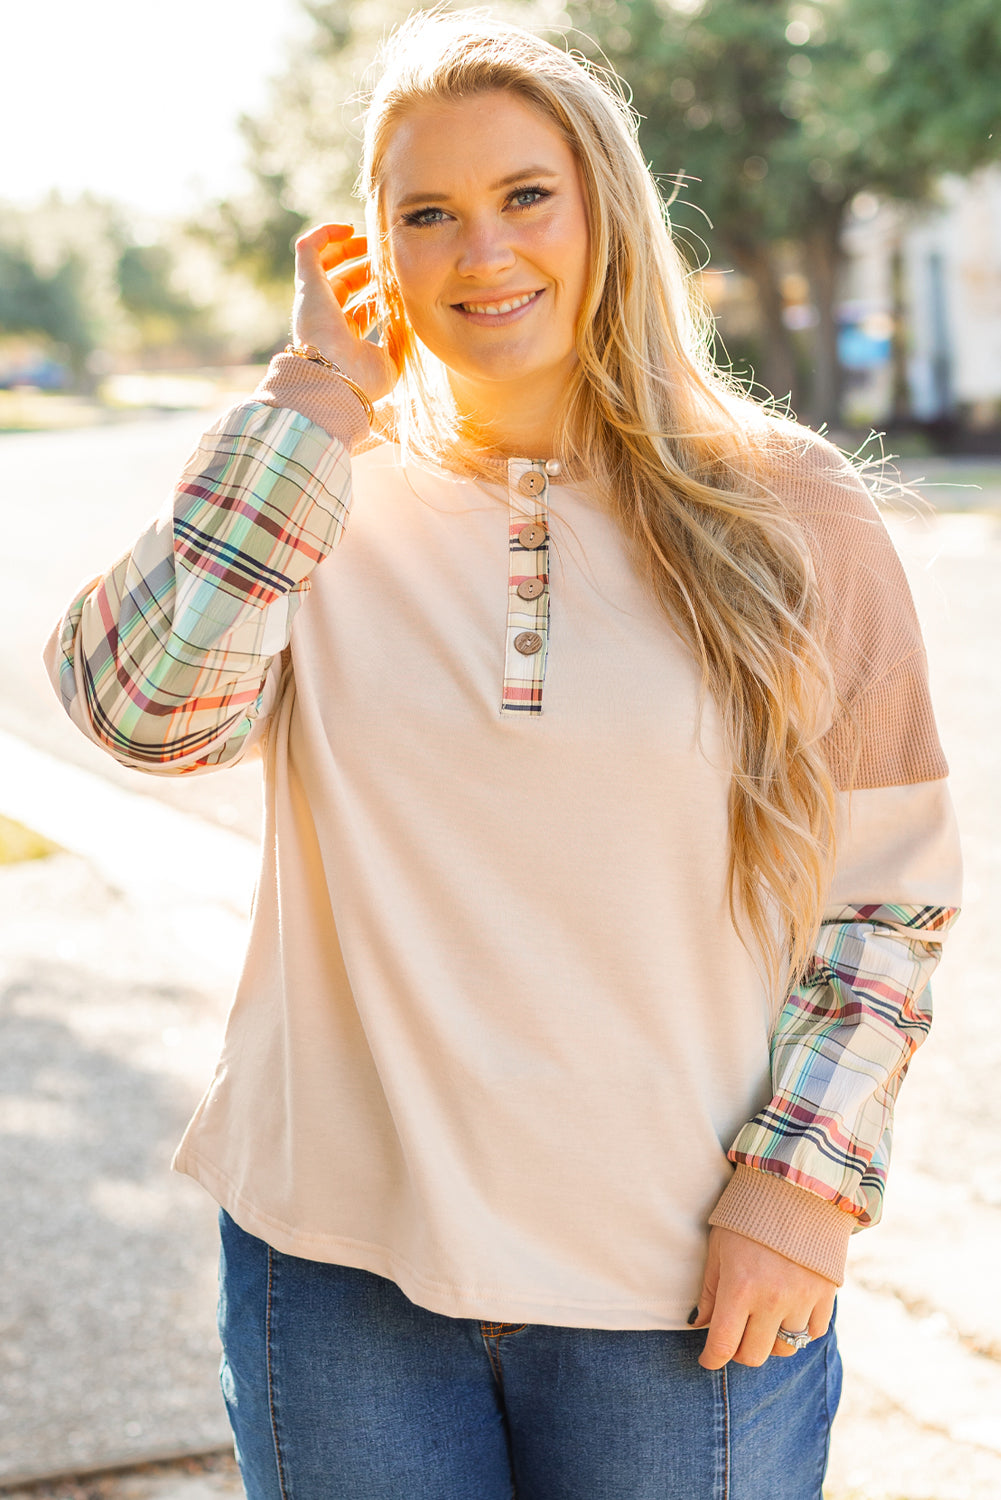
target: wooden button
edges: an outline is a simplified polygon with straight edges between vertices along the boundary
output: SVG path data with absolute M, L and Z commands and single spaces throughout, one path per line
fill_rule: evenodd
M 527 656 L 536 654 L 542 649 L 543 639 L 539 633 L 531 631 L 525 631 L 516 636 L 514 643 L 515 649 L 520 653 Z
M 534 470 L 527 470 L 518 480 L 517 487 L 520 493 L 525 496 L 535 496 L 545 490 L 547 482 L 545 476 Z
M 538 548 L 545 542 L 547 535 L 545 525 L 540 521 L 536 521 L 523 526 L 518 534 L 518 540 L 520 545 L 527 550 L 534 550 Z
M 533 600 L 541 595 L 546 585 L 540 578 L 526 578 L 517 586 L 517 593 L 520 598 L 527 600 Z

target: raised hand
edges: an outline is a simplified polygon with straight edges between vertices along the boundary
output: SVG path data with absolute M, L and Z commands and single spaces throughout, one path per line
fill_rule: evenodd
M 365 236 L 355 236 L 351 224 L 323 224 L 300 237 L 295 243 L 295 294 L 291 330 L 296 343 L 313 346 L 363 389 L 372 402 L 390 392 L 400 372 L 388 348 L 365 338 L 375 321 L 374 299 L 365 299 L 346 311 L 347 301 L 370 285 L 371 273 Z

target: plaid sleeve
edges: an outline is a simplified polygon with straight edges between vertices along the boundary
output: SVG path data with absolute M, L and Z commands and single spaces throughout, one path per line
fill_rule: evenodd
M 171 513 L 154 523 L 112 569 L 78 595 L 58 628 L 52 669 L 66 710 L 83 729 L 125 763 L 144 769 L 183 772 L 237 760 L 261 707 L 269 665 L 288 643 L 292 617 L 308 590 L 310 572 L 325 557 L 342 533 L 350 498 L 350 460 L 345 446 L 299 412 L 251 401 L 228 412 L 203 438 L 175 488 Z
M 957 914 L 956 908 L 869 905 L 839 908 L 824 921 L 808 972 L 787 998 L 777 1021 L 772 1044 L 772 1099 L 738 1134 L 728 1154 L 730 1161 L 777 1176 L 824 1199 L 855 1218 L 857 1227 L 874 1224 L 880 1216 L 891 1147 L 893 1105 L 911 1058 L 929 1030 L 931 1019 L 930 977 L 937 964 L 941 942 Z

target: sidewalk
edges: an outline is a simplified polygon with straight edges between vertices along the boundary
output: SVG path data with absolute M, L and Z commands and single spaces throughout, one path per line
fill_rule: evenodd
M 172 1148 L 213 1066 L 227 1001 L 241 958 L 255 853 L 250 842 L 150 799 L 140 778 L 130 792 L 0 737 L 0 811 L 55 839 L 70 852 L 0 870 L 0 905 L 7 929 L 0 971 L 6 1045 L 0 1059 L 0 1201 L 7 1232 L 0 1250 L 0 1486 L 228 1445 L 228 1431 L 216 1383 L 214 1213 L 203 1192 L 166 1171 Z M 826 1500 L 997 1500 L 1001 1495 L 1001 1309 L 996 1270 L 1001 1254 L 1001 1168 L 999 1162 L 1001 1038 L 995 998 L 1001 946 L 995 912 L 1001 880 L 1001 710 L 995 582 L 1001 557 L 1001 523 L 974 515 L 943 517 L 931 527 L 897 526 L 928 633 L 935 688 L 966 837 L 970 897 L 935 992 L 940 1019 L 900 1098 L 897 1149 L 884 1225 L 855 1239 L 839 1311 L 847 1391 L 836 1432 Z M 37 1500 L 204 1500 L 241 1493 L 232 1464 L 220 1459 L 207 1468 L 182 1462 L 35 1489 Z M 162 849 L 154 880 L 137 870 L 136 847 Z
M 0 1483 L 224 1446 L 230 1435 L 217 1385 L 218 1349 L 214 1328 L 215 1208 L 200 1188 L 168 1171 L 172 1150 L 213 1069 L 228 1001 L 242 958 L 247 907 L 257 858 L 252 843 L 0 736 L 0 810 L 64 845 L 68 852 L 0 869 L 0 900 L 5 932 L 0 966 L 4 1045 L 0 1061 L 0 1213 L 7 1230 L 0 1245 Z M 157 867 L 148 879 L 135 857 L 137 848 L 158 850 Z

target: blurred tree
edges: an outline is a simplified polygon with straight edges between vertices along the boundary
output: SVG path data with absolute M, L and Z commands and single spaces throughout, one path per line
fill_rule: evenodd
M 354 192 L 360 165 L 364 92 L 382 38 L 414 9 L 429 8 L 404 0 L 362 0 L 348 7 L 339 0 L 301 0 L 312 26 L 284 73 L 273 86 L 269 108 L 260 118 L 241 120 L 254 187 L 248 196 L 219 203 L 215 212 L 188 230 L 214 246 L 227 265 L 243 271 L 274 296 L 287 318 L 292 269 L 292 242 L 307 224 L 325 220 L 361 223 L 364 212 Z M 490 13 L 525 22 L 555 0 L 494 0 Z
M 140 346 L 149 351 L 161 350 L 171 346 L 182 345 L 200 355 L 211 350 L 214 340 L 207 310 L 197 305 L 187 293 L 178 291 L 173 282 L 175 268 L 173 256 L 163 243 L 146 244 L 124 243 L 116 262 L 116 278 L 120 304 L 131 318 Z
M 359 86 L 384 32 L 412 8 L 403 0 L 374 0 L 347 8 L 337 0 L 302 0 L 313 26 L 285 74 L 274 83 L 270 107 L 261 118 L 241 120 L 254 187 L 245 197 L 220 201 L 214 212 L 189 227 L 189 232 L 212 246 L 225 265 L 243 273 L 272 297 L 287 319 L 294 239 L 310 221 L 358 218 L 361 208 L 351 197 L 360 157 Z
M 750 279 L 756 290 L 763 336 L 759 378 L 779 398 L 787 393 L 816 420 L 837 421 L 840 389 L 836 310 L 841 233 L 851 200 L 862 190 L 876 190 L 905 202 L 925 201 L 942 173 L 969 171 L 998 154 L 990 137 L 998 112 L 997 78 L 1001 75 L 1001 9 L 995 0 L 952 0 L 946 10 L 935 0 L 908 0 L 908 6 L 882 6 L 860 0 L 566 0 L 570 19 L 585 36 L 580 48 L 593 56 L 599 51 L 629 83 L 641 123 L 641 138 L 655 171 L 679 184 L 673 214 L 681 239 L 701 241 Z M 781 280 L 793 245 L 809 280 L 818 322 L 812 341 L 812 379 L 807 392 L 798 377 L 794 337 L 786 324 Z M 689 200 L 688 179 L 697 179 L 689 197 L 709 221 L 700 223 Z
M 284 308 L 287 302 L 291 267 L 291 246 L 307 221 L 307 214 L 287 206 L 289 189 L 287 173 L 280 171 L 253 170 L 254 190 L 243 199 L 224 199 L 199 220 L 188 224 L 188 233 L 211 249 L 224 266 L 247 276 L 252 283 L 270 295 Z M 243 121 L 245 136 L 252 144 L 258 132 L 257 125 Z M 261 143 L 250 147 L 263 153 L 267 148 Z
M 70 200 L 54 193 L 30 209 L 0 204 L 0 335 L 35 336 L 54 346 L 50 354 L 71 369 L 77 388 L 90 389 L 101 371 L 118 361 L 174 365 L 206 361 L 216 363 L 246 360 L 270 335 L 275 322 L 242 278 L 223 273 L 201 245 L 194 245 L 175 224 L 132 223 L 127 208 L 86 195 Z
M 22 246 L 0 243 L 0 332 L 42 334 L 64 352 L 77 383 L 86 378 L 87 360 L 94 347 L 94 325 L 86 301 L 82 260 L 74 254 L 67 254 L 50 273 L 40 271 Z
M 859 127 L 874 167 L 874 184 L 891 187 L 900 174 L 902 155 L 913 172 L 936 175 L 947 172 L 965 173 L 989 161 L 1001 161 L 1001 9 L 995 0 L 953 0 L 946 6 L 930 0 L 909 0 L 906 5 L 877 5 L 868 0 L 845 0 L 845 25 L 854 38 L 856 56 L 861 62 L 861 86 L 854 101 L 860 109 Z

